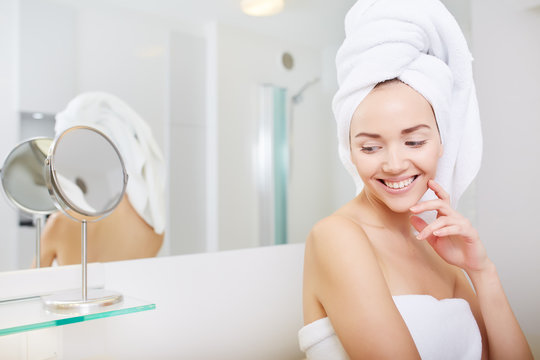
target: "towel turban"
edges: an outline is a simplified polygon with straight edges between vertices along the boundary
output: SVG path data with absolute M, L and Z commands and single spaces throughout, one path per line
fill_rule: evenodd
M 433 108 L 443 144 L 443 154 L 438 163 L 436 180 L 451 196 L 451 202 L 455 207 L 459 198 L 476 175 L 480 167 L 482 144 L 480 121 L 472 71 L 472 57 L 460 28 L 455 19 L 439 0 L 359 0 L 348 12 L 345 19 L 345 39 L 338 51 L 336 61 L 339 88 L 333 99 L 333 110 L 337 124 L 339 157 L 354 180 L 358 194 L 364 186 L 350 156 L 349 132 L 352 115 L 360 103 L 377 84 L 387 80 L 397 78 L 423 95 Z M 426 193 L 425 199 L 434 196 Z

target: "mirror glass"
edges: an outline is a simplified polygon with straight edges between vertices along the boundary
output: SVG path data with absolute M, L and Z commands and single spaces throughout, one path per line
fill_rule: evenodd
M 45 160 L 52 142 L 51 138 L 34 138 L 23 142 L 14 148 L 5 159 L 1 172 L 2 186 L 7 197 L 17 208 L 31 214 L 49 214 L 55 210 L 55 206 L 49 195 L 44 176 Z
M 116 147 L 99 131 L 88 127 L 79 126 L 68 129 L 58 136 L 51 148 L 50 155 L 48 159 L 49 171 L 48 175 L 50 192 L 57 201 L 58 206 L 69 216 L 77 220 L 93 220 L 107 215 L 116 207 L 121 200 L 125 190 L 127 179 L 122 159 Z

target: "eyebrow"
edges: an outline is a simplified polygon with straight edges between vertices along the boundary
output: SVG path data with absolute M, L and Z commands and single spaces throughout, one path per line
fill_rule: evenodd
M 402 135 L 409 134 L 423 128 L 431 129 L 429 125 L 424 124 L 420 124 L 410 128 L 404 129 L 401 132 Z M 374 138 L 378 138 L 382 137 L 378 134 L 369 133 L 361 132 L 356 135 L 355 138 L 358 137 L 364 136 L 365 137 Z

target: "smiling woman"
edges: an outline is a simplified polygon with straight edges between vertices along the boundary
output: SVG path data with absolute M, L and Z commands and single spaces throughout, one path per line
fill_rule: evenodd
M 299 332 L 300 346 L 312 360 L 393 358 L 410 359 L 486 359 L 490 357 L 533 359 L 528 343 L 513 313 L 494 265 L 488 256 L 476 230 L 466 218 L 453 207 L 479 170 L 482 139 L 468 47 L 459 27 L 447 9 L 438 0 L 359 0 L 346 15 L 346 38 L 336 57 L 339 85 L 333 104 L 338 130 L 340 158 L 355 181 L 359 195 L 314 226 L 306 241 L 303 296 L 304 326 Z M 425 212 L 436 212 L 436 218 L 426 217 Z
M 442 155 L 443 148 L 432 108 L 422 95 L 398 80 L 390 80 L 377 85 L 357 108 L 351 122 L 351 158 L 365 187 L 370 188 L 370 203 L 390 197 L 396 200 L 389 203 L 389 208 L 397 212 L 405 211 L 414 204 L 406 198 L 418 199 L 422 197 L 428 187 L 427 182 L 435 177 L 438 160 Z

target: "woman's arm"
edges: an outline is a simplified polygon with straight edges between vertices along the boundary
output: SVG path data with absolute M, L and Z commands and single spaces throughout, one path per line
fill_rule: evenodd
M 500 279 L 492 262 L 488 261 L 482 269 L 467 272 L 476 291 L 478 301 L 487 332 L 489 348 L 490 359 L 533 359 L 532 354 L 527 341 L 511 308 L 503 289 Z
M 41 234 L 40 243 L 41 247 L 40 252 L 40 267 L 47 267 L 51 266 L 54 260 L 57 256 L 57 250 L 58 238 L 66 235 L 61 232 L 58 227 L 59 221 L 59 217 L 63 215 L 58 212 L 51 214 L 47 220 Z M 35 268 L 36 264 L 35 258 L 33 266 Z
M 312 290 L 328 316 L 343 346 L 351 359 L 420 359 L 419 354 L 407 327 L 394 303 L 370 243 L 360 226 L 345 218 L 338 216 L 330 216 L 317 224 L 310 234 L 306 243 L 304 272 L 305 277 L 304 281 L 310 281 Z
M 494 265 L 488 257 L 484 247 L 480 241 L 477 231 L 473 228 L 469 221 L 451 207 L 448 195 L 436 181 L 430 180 L 429 187 L 435 192 L 439 199 L 424 202 L 416 205 L 410 210 L 414 213 L 419 213 L 432 210 L 438 211 L 437 219 L 428 225 L 421 218 L 413 216 L 410 221 L 419 232 L 418 239 L 427 241 L 442 258 L 449 263 L 459 267 L 467 272 L 476 291 L 476 299 L 466 299 L 473 304 L 477 302 L 482 319 L 478 322 L 481 328 L 485 325 L 490 359 L 533 359 L 532 354 L 526 339 L 510 307 Z M 479 315 L 475 314 L 478 320 Z

